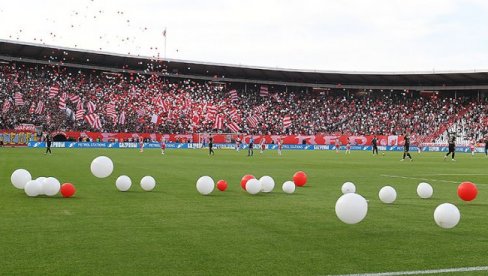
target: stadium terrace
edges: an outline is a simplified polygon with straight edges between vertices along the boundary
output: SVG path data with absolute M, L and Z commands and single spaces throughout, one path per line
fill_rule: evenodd
M 368 135 L 395 135 L 412 134 L 417 143 L 445 143 L 448 131 L 458 131 L 459 143 L 479 141 L 488 134 L 488 72 L 368 73 L 301 71 L 295 70 L 262 68 L 173 60 L 155 60 L 150 58 L 12 42 L 3 40 L 0 43 L 0 129 L 12 129 L 25 124 L 41 126 L 44 131 L 89 131 L 100 132 L 185 134 L 200 133 L 242 133 L 258 135 L 313 135 L 317 134 Z

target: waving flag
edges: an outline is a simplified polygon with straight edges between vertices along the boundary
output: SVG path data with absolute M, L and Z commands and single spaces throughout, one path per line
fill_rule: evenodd
M 163 107 L 164 106 L 164 102 L 161 96 L 159 96 L 153 99 L 153 104 L 159 107 Z
M 76 108 L 77 108 L 75 115 L 75 119 L 78 121 L 81 121 L 84 117 L 85 112 L 83 108 L 83 103 L 80 101 L 79 101 Z
M 217 107 L 215 106 L 208 106 L 207 109 L 207 113 L 212 114 L 210 115 L 215 115 L 217 112 Z
M 49 90 L 49 94 L 48 96 L 49 98 L 53 98 L 57 95 L 59 91 L 59 87 L 55 86 L 51 86 Z
M 262 85 L 260 88 L 260 96 L 263 97 L 267 97 L 269 95 L 268 86 Z
M 239 98 L 236 90 L 234 89 L 229 91 L 230 97 L 232 101 L 236 101 L 240 99 Z
M 85 121 L 87 121 L 90 126 L 95 129 L 101 129 L 102 127 L 100 119 L 98 115 L 93 113 L 85 116 Z
M 259 121 L 256 116 L 252 116 L 252 117 L 247 118 L 247 121 L 248 125 L 254 128 L 256 128 L 258 125 Z
M 96 105 L 92 102 L 90 100 L 87 104 L 87 108 L 89 113 L 94 113 L 96 109 Z
M 40 101 L 39 101 L 35 110 L 35 113 L 38 114 L 42 114 L 44 112 L 44 108 L 45 106 L 44 102 Z
M 23 106 L 24 104 L 23 98 L 21 93 L 17 92 L 14 95 L 14 101 L 16 106 Z
M 255 107 L 254 110 L 255 112 L 262 113 L 266 111 L 266 108 L 262 105 Z
M 241 131 L 241 129 L 238 124 L 234 122 L 231 122 L 227 124 L 227 126 L 232 132 L 236 132 L 237 133 Z
M 285 129 L 290 127 L 292 123 L 291 120 L 290 116 L 285 116 L 283 119 L 283 126 Z
M 60 96 L 59 105 L 59 109 L 64 110 L 66 109 L 66 93 L 63 93 L 61 97 Z
M 119 124 L 121 125 L 125 125 L 126 115 L 125 116 L 125 111 L 122 111 L 119 116 L 118 121 Z
M 2 113 L 7 113 L 9 110 L 11 106 L 11 105 L 10 101 L 6 100 L 3 105 L 2 109 Z
M 216 129 L 222 129 L 223 127 L 223 115 L 220 115 L 219 113 L 215 119 L 213 128 Z
M 69 94 L 69 98 L 72 103 L 77 104 L 78 104 L 78 103 L 80 100 L 80 96 L 79 96 L 75 94 L 71 94 L 70 96 Z
M 111 118 L 115 122 L 117 120 L 117 116 L 115 108 L 115 104 L 114 103 L 110 103 L 106 105 L 105 110 L 107 116 Z

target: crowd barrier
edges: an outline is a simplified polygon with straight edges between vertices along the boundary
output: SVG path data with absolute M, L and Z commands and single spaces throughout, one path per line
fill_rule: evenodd
M 129 142 L 52 142 L 51 147 L 56 148 L 131 148 L 135 149 L 140 147 L 139 143 Z M 282 146 L 282 150 L 334 150 L 336 149 L 334 145 L 288 145 L 286 144 Z M 166 149 L 195 149 L 202 148 L 202 144 L 192 143 L 166 143 Z M 422 147 L 422 152 L 448 152 L 448 146 L 434 146 L 432 147 Z M 379 151 L 403 151 L 403 146 L 378 146 Z M 35 148 L 45 148 L 46 146 L 45 142 L 31 142 L 28 143 L 28 147 Z M 215 144 L 215 149 L 235 149 L 235 144 Z M 144 143 L 144 148 L 155 148 L 159 149 L 161 147 L 160 143 L 152 142 Z M 351 150 L 355 150 L 372 151 L 372 146 L 351 146 Z M 274 144 L 266 144 L 266 150 L 278 150 L 278 145 Z M 470 148 L 462 146 L 463 147 L 456 147 L 456 152 L 470 152 Z M 484 152 L 484 147 L 476 147 L 475 152 Z M 413 152 L 419 149 L 415 146 L 411 146 L 410 149 Z M 243 144 L 240 149 L 247 149 L 249 145 Z M 261 145 L 254 145 L 254 149 L 259 149 Z M 341 146 L 341 151 L 345 150 L 345 146 Z

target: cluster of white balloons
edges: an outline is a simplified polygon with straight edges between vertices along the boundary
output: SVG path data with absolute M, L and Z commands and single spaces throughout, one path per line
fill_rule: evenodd
M 275 183 L 274 179 L 270 176 L 263 176 L 259 179 L 252 178 L 248 180 L 245 185 L 245 189 L 249 194 L 254 195 L 261 193 L 269 193 L 273 191 L 275 187 Z M 215 183 L 213 179 L 209 176 L 202 176 L 197 180 L 196 184 L 196 188 L 199 193 L 203 195 L 208 195 L 213 192 L 215 187 Z M 287 181 L 283 183 L 282 188 L 283 192 L 290 194 L 294 193 L 296 185 L 291 181 Z
M 53 177 L 39 177 L 33 180 L 30 172 L 24 169 L 17 169 L 12 173 L 11 177 L 11 181 L 14 186 L 18 189 L 23 189 L 26 194 L 30 197 L 35 197 L 41 195 L 51 196 L 55 196 L 60 191 L 61 185 L 59 181 Z
M 360 195 L 356 193 L 356 187 L 354 183 L 350 182 L 345 182 L 341 188 L 343 194 L 337 201 L 335 207 L 336 214 L 339 219 L 345 223 L 350 224 L 355 224 L 360 222 L 366 217 L 368 209 L 368 203 L 366 199 Z M 437 225 L 443 228 L 453 228 L 460 222 L 460 211 L 456 206 L 450 203 L 443 203 L 436 208 L 434 212 L 434 219 Z M 397 197 L 397 192 L 392 186 L 385 186 L 380 189 L 378 196 L 383 203 L 389 204 L 393 203 Z M 429 183 L 423 182 L 417 186 L 417 193 L 420 198 L 425 199 L 431 198 L 433 194 L 433 188 Z
M 345 182 L 341 188 L 343 195 L 336 201 L 335 210 L 337 217 L 343 222 L 347 224 L 355 224 L 360 222 L 366 217 L 368 209 L 368 203 L 366 199 L 362 196 L 356 193 L 356 187 L 354 183 L 350 182 Z
M 115 184 L 117 189 L 122 192 L 128 191 L 130 189 L 132 185 L 132 181 L 130 177 L 125 175 L 120 175 L 117 179 Z M 156 184 L 156 183 L 155 179 L 151 176 L 145 176 L 141 179 L 140 184 L 141 188 L 145 191 L 151 191 L 155 188 Z
M 105 178 L 111 175 L 114 169 L 114 165 L 112 161 L 109 157 L 103 156 L 99 156 L 94 159 L 91 163 L 90 167 L 92 174 L 96 177 L 101 178 Z M 120 175 L 116 180 L 115 185 L 118 190 L 124 192 L 129 190 L 132 185 L 132 181 L 130 177 L 126 175 Z M 155 179 L 151 176 L 145 176 L 141 179 L 140 184 L 141 188 L 145 191 L 151 191 L 155 188 L 156 184 Z

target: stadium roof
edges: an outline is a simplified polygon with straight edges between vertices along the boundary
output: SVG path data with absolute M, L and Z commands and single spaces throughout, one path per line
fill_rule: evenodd
M 50 64 L 60 64 L 64 66 L 103 70 L 117 72 L 143 72 L 147 69 L 149 64 L 164 64 L 166 70 L 162 75 L 174 77 L 194 78 L 218 81 L 269 84 L 293 86 L 328 88 L 385 89 L 440 90 L 483 90 L 488 89 L 488 70 L 475 72 L 351 72 L 300 70 L 223 64 L 171 59 L 157 59 L 150 57 L 128 55 L 43 45 L 5 40 L 0 40 L 0 60 L 30 62 Z

